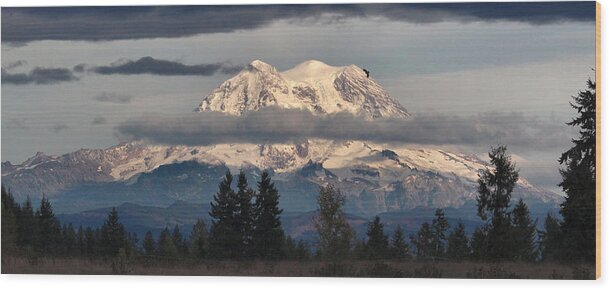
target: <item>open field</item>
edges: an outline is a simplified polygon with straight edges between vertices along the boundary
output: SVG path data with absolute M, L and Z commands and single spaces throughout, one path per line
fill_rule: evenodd
M 195 263 L 191 261 L 164 261 L 140 259 L 127 261 L 109 260 L 53 259 L 30 259 L 22 257 L 2 257 L 2 274 L 87 274 L 96 275 L 119 274 L 141 275 L 224 276 L 268 276 L 291 277 L 371 277 L 410 278 L 462 278 L 521 279 L 594 279 L 594 265 L 568 265 L 544 263 L 520 263 L 510 262 L 488 263 L 479 262 L 421 261 L 355 261 L 333 262 L 311 261 L 282 261 L 274 262 L 252 261 L 210 261 L 202 263 Z

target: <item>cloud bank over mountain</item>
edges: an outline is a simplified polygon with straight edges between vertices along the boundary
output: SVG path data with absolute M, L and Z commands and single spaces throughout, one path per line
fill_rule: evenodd
M 562 123 L 547 121 L 526 117 L 518 113 L 498 113 L 490 112 L 468 117 L 453 116 L 436 114 L 416 115 L 411 120 L 399 119 L 383 119 L 367 120 L 349 113 L 336 113 L 320 116 L 305 110 L 266 107 L 240 116 L 229 115 L 219 112 L 209 111 L 184 115 L 151 115 L 132 119 L 122 123 L 115 128 L 122 138 L 146 140 L 154 143 L 179 145 L 210 145 L 222 143 L 278 143 L 295 142 L 309 138 L 317 138 L 337 140 L 352 140 L 371 141 L 383 143 L 396 143 L 446 145 L 488 146 L 498 143 L 503 143 L 511 146 L 543 149 L 554 146 L 571 137 L 570 130 Z

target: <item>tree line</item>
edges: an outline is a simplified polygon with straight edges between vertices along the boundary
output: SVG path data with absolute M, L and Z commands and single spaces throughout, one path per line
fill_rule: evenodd
M 543 230 L 536 231 L 537 220 L 531 219 L 528 207 L 523 200 L 519 199 L 515 205 L 512 201 L 512 193 L 519 178 L 519 173 L 508 152 L 506 146 L 500 145 L 489 152 L 491 166 L 479 174 L 477 204 L 477 214 L 484 223 L 475 229 L 470 238 L 466 235 L 464 223 L 459 223 L 450 231 L 442 209 L 437 209 L 432 223 L 424 222 L 416 233 L 409 236 L 414 251 L 410 252 L 401 228 L 397 227 L 390 241 L 378 216 L 369 224 L 366 240 L 354 241 L 354 232 L 350 227 L 341 209 L 346 198 L 332 186 L 321 188 L 318 200 L 319 214 L 315 221 L 320 238 L 317 254 L 330 259 L 355 257 L 364 258 L 405 258 L 466 260 L 501 261 L 595 262 L 596 228 L 596 102 L 595 83 L 589 80 L 585 91 L 580 91 L 570 104 L 578 112 L 578 116 L 566 124 L 579 128 L 579 138 L 571 140 L 574 146 L 560 156 L 559 163 L 563 166 L 560 170 L 563 181 L 559 184 L 566 195 L 560 209 L 561 218 L 547 214 Z
M 301 240 L 297 241 L 284 234 L 280 221 L 279 194 L 267 172 L 261 173 L 261 179 L 256 190 L 249 187 L 244 172 L 239 172 L 236 192 L 231 187 L 233 177 L 229 170 L 219 185 L 219 190 L 214 197 L 210 214 L 212 221 L 209 232 L 203 219 L 198 219 L 187 237 L 183 236 L 177 224 L 172 231 L 167 227 L 160 232 L 156 239 L 150 230 L 145 235 L 141 243 L 136 235 L 127 232 L 120 220 L 116 208 L 112 209 L 101 227 L 95 228 L 88 227 L 75 229 L 72 224 L 61 224 L 55 216 L 51 203 L 46 197 L 42 198 L 39 208 L 34 212 L 29 196 L 23 204 L 17 203 L 12 194 L 2 186 L 2 253 L 6 255 L 21 254 L 31 257 L 74 257 L 90 259 L 111 258 L 119 256 L 134 257 L 152 257 L 162 260 L 203 260 L 212 259 L 216 260 L 229 259 L 235 260 L 252 259 L 279 260 L 287 259 L 302 260 L 309 259 L 311 254 L 308 245 Z
M 70 224 L 61 225 L 55 216 L 50 202 L 44 196 L 35 212 L 28 197 L 22 205 L 2 186 L 2 254 L 17 251 L 43 256 L 79 256 L 85 258 L 113 257 L 118 254 L 176 258 L 245 260 L 250 259 L 278 260 L 289 259 L 307 260 L 313 258 L 327 260 L 358 259 L 416 259 L 450 260 L 588 262 L 595 262 L 596 125 L 595 83 L 589 80 L 586 90 L 578 93 L 571 104 L 579 114 L 568 125 L 578 127 L 580 138 L 572 140 L 574 146 L 560 156 L 562 182 L 559 184 L 567 195 L 560 209 L 560 217 L 547 214 L 543 230 L 536 231 L 537 220 L 532 220 L 528 207 L 522 199 L 513 203 L 512 194 L 519 178 L 519 173 L 505 146 L 500 145 L 489 152 L 490 167 L 479 173 L 477 204 L 477 214 L 483 222 L 469 237 L 462 222 L 450 227 L 442 209 L 436 209 L 433 221 L 423 223 L 417 232 L 409 236 L 408 242 L 401 227 L 397 225 L 391 237 L 384 232 L 384 225 L 377 215 L 368 226 L 365 239 L 358 240 L 342 209 L 346 197 L 332 185 L 321 186 L 317 198 L 318 210 L 313 223 L 320 238 L 314 252 L 302 241 L 295 241 L 282 230 L 279 193 L 267 172 L 262 173 L 255 189 L 251 188 L 243 171 L 237 176 L 236 189 L 233 189 L 233 176 L 229 170 L 220 183 L 211 203 L 210 216 L 212 220 L 209 230 L 202 218 L 195 223 L 188 237 L 184 237 L 177 226 L 171 231 L 166 227 L 156 239 L 148 230 L 140 246 L 137 236 L 126 231 L 119 219 L 118 212 L 113 208 L 100 228 L 75 228 Z
M 2 254 L 24 254 L 30 257 L 80 257 L 84 258 L 115 257 L 121 249 L 124 254 L 135 254 L 138 250 L 138 240 L 135 234 L 128 233 L 119 221 L 118 212 L 114 208 L 109 214 L 103 225 L 97 228 L 83 227 L 74 228 L 72 224 L 61 224 L 55 216 L 52 206 L 47 198 L 43 197 L 38 208 L 34 211 L 29 196 L 23 204 L 16 203 L 12 194 L 2 187 L 1 197 L 2 205 Z

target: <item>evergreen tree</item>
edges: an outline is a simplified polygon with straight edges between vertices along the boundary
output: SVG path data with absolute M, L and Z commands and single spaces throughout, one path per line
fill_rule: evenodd
M 183 237 L 178 226 L 176 224 L 172 233 L 172 241 L 177 250 L 177 254 L 181 256 L 186 255 L 188 248 L 186 241 Z
M 543 231 L 539 231 L 540 241 L 540 249 L 541 257 L 543 261 L 548 261 L 552 262 L 561 260 L 561 255 L 563 254 L 562 249 L 561 229 L 559 221 L 549 213 L 546 217 Z
M 384 226 L 381 222 L 379 216 L 375 216 L 373 222 L 369 223 L 368 228 L 366 233 L 368 239 L 366 243 L 366 254 L 368 259 L 383 259 L 387 258 L 389 245 L 388 236 L 384 234 Z
M 506 215 L 510 202 L 512 192 L 519 177 L 518 171 L 516 170 L 515 165 L 508 154 L 506 147 L 501 145 L 493 149 L 489 152 L 490 162 L 493 167 L 493 171 L 487 168 L 483 173 L 479 174 L 477 203 L 478 215 L 485 221 L 491 216 L 492 218 L 499 215 Z
M 567 196 L 562 204 L 560 212 L 563 217 L 561 228 L 563 239 L 565 258 L 571 261 L 577 260 L 594 262 L 596 257 L 596 121 L 596 84 L 588 79 L 586 91 L 581 91 L 573 97 L 574 101 L 571 106 L 578 111 L 578 116 L 566 124 L 579 128 L 579 138 L 572 140 L 574 146 L 562 154 L 559 161 L 564 167 L 560 172 L 563 180 L 560 185 Z
M 97 250 L 99 242 L 97 237 L 99 236 L 98 232 L 89 227 L 88 226 L 85 230 L 85 255 L 89 258 L 91 259 L 97 256 L 98 250 Z
M 8 191 L 2 184 L 1 189 L 1 200 L 2 208 L 4 208 L 8 211 L 13 212 L 11 213 L 15 214 L 18 212 L 19 208 L 19 204 L 15 201 L 14 197 L 11 192 Z
M 404 238 L 404 234 L 402 229 L 400 225 L 398 225 L 395 230 L 391 242 L 391 246 L 390 250 L 392 258 L 400 260 L 404 260 L 410 258 L 409 247 L 407 243 Z
M 510 258 L 512 242 L 511 238 L 511 226 L 510 213 L 508 210 L 512 192 L 519 177 L 518 171 L 516 170 L 515 165 L 508 154 L 505 146 L 500 146 L 492 149 L 489 154 L 492 170 L 488 169 L 479 174 L 477 203 L 478 213 L 482 220 L 487 222 L 487 238 L 490 238 L 485 242 L 487 246 L 485 255 L 489 258 L 500 260 Z
M 537 259 L 536 238 L 536 225 L 534 221 L 532 221 L 529 215 L 529 210 L 526 204 L 525 204 L 521 198 L 518 203 L 512 211 L 512 234 L 511 239 L 514 259 L 520 261 L 534 261 Z
M 156 254 L 156 246 L 154 238 L 152 232 L 148 230 L 145 235 L 143 242 L 143 247 L 145 255 L 152 256 Z
M 279 194 L 267 171 L 263 171 L 261 175 L 261 179 L 258 183 L 258 194 L 257 194 L 254 208 L 255 212 L 253 239 L 254 248 L 259 258 L 266 259 L 278 259 L 282 257 L 282 249 L 285 239 L 280 218 L 282 211 L 279 207 Z
M 488 241 L 489 243 L 488 230 L 488 225 L 482 225 L 484 226 L 477 227 L 474 231 L 472 235 L 471 241 L 472 257 L 476 260 L 480 260 L 484 261 L 488 259 L 489 246 Z
M 63 250 L 63 254 L 66 256 L 75 256 L 77 252 L 77 247 L 78 249 L 77 243 L 76 234 L 71 223 L 69 224 L 64 224 L 62 228 L 62 235 L 61 246 Z
M 368 253 L 366 243 L 367 242 L 363 239 L 359 240 L 355 240 L 353 246 L 352 252 L 352 256 L 358 259 L 367 259 L 368 257 Z
M 19 246 L 24 247 L 34 246 L 34 239 L 36 235 L 37 226 L 37 222 L 35 217 L 33 208 L 29 197 L 28 195 L 25 202 L 20 211 L 18 218 L 18 242 Z
M 163 257 L 172 258 L 176 257 L 178 252 L 176 247 L 172 239 L 171 233 L 170 232 L 168 228 L 167 227 L 163 230 L 162 230 L 159 236 L 158 245 L 158 254 Z
M 207 229 L 203 220 L 204 219 L 198 219 L 194 226 L 190 235 L 190 249 L 191 253 L 195 258 L 199 259 L 203 259 L 207 257 L 208 253 L 208 234 Z
M 252 200 L 255 193 L 248 185 L 248 181 L 244 172 L 240 171 L 237 182 L 238 191 L 237 192 L 237 222 L 239 225 L 239 231 L 241 238 L 241 248 L 239 248 L 240 254 L 244 257 L 250 257 L 253 253 L 253 237 L 255 212 L 254 211 Z
M 309 251 L 306 244 L 300 239 L 297 243 L 289 234 L 286 238 L 284 248 L 284 257 L 289 260 L 296 260 L 303 261 L 309 259 Z
M 228 169 L 225 175 L 225 177 L 219 184 L 219 190 L 213 198 L 211 205 L 211 210 L 209 214 L 212 218 L 212 224 L 210 232 L 210 252 L 214 258 L 230 258 L 235 259 L 241 256 L 242 240 L 239 230 L 240 227 L 236 217 L 236 211 L 238 213 L 237 196 L 231 187 L 233 177 Z
M 40 207 L 37 211 L 36 214 L 37 223 L 36 246 L 37 251 L 49 255 L 56 255 L 59 248 L 59 244 L 61 239 L 61 228 L 59 223 L 55 216 L 51 205 L 47 198 L 43 196 Z
M 291 260 L 295 260 L 296 258 L 296 253 L 297 247 L 296 249 L 296 244 L 293 239 L 290 235 L 287 235 L 285 241 L 284 248 L 284 252 L 283 254 L 286 259 Z
M 77 241 L 78 253 L 82 259 L 86 257 L 86 242 L 85 231 L 81 225 L 78 230 L 77 233 Z
M 513 229 L 509 211 L 506 215 L 499 215 L 492 218 L 487 229 L 487 258 L 493 260 L 510 260 L 514 255 L 515 250 L 513 240 L 512 242 Z
M 125 249 L 127 237 L 125 230 L 122 224 L 119 220 L 118 212 L 116 208 L 112 208 L 111 212 L 109 212 L 108 216 L 104 223 L 100 229 L 100 245 L 102 252 L 103 256 L 108 257 L 115 257 L 118 253 L 121 248 Z
M 411 235 L 410 238 L 416 250 L 416 256 L 421 259 L 424 259 L 432 257 L 436 249 L 434 241 L 434 233 L 432 228 L 429 223 L 425 222 L 421 226 L 416 235 Z
M 297 243 L 296 250 L 296 259 L 301 261 L 310 259 L 311 257 L 310 251 L 308 246 L 303 240 L 299 240 Z
M 128 233 L 126 236 L 125 250 L 124 250 L 127 257 L 130 257 L 134 255 L 142 253 L 138 246 L 139 240 L 136 233 Z
M 345 196 L 340 191 L 335 189 L 331 184 L 324 187 L 320 187 L 320 191 L 317 200 L 319 208 L 319 214 L 314 218 L 316 228 L 320 239 L 318 247 L 319 255 L 324 259 L 337 261 L 345 258 L 350 255 L 351 245 L 355 235 L 352 229 L 347 222 L 345 215 L 342 209 L 345 202 Z
M 443 210 L 439 208 L 435 212 L 435 218 L 432 223 L 433 243 L 434 251 L 433 249 L 432 255 L 437 258 L 444 256 L 445 252 L 445 244 L 447 240 L 446 237 L 446 232 L 449 226 L 448 222 L 445 217 Z
M 448 237 L 447 254 L 448 257 L 453 260 L 466 260 L 470 255 L 470 250 L 468 237 L 466 236 L 465 229 L 465 225 L 460 221 L 457 226 L 451 232 Z
M 2 255 L 7 256 L 17 247 L 18 231 L 19 230 L 18 225 L 17 217 L 18 213 L 18 204 L 16 203 L 12 194 L 7 191 L 3 185 L 1 188 L 1 241 Z

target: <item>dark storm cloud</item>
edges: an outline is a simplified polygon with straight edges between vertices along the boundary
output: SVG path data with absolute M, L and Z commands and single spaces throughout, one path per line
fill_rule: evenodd
M 108 66 L 100 66 L 90 69 L 95 73 L 107 75 L 114 74 L 122 74 L 126 75 L 137 74 L 149 74 L 167 76 L 196 75 L 203 76 L 209 76 L 218 72 L 226 74 L 232 74 L 242 69 L 242 66 L 237 66 L 225 63 L 200 64 L 194 65 L 188 65 L 178 62 L 157 59 L 147 56 L 148 57 L 143 57 L 135 61 L 131 60 L 124 61 L 121 63 L 115 64 Z
M 11 73 L 2 67 L 1 74 L 2 72 L 1 79 L 2 84 L 22 85 L 31 84 L 53 84 L 61 82 L 66 82 L 78 80 L 78 78 L 73 74 L 71 70 L 64 68 L 48 68 L 36 67 L 28 73 Z
M 109 92 L 103 92 L 101 93 L 95 97 L 95 100 L 102 102 L 107 102 L 121 104 L 126 104 L 130 103 L 134 95 L 120 94 Z
M 545 122 L 532 118 L 527 118 L 518 113 L 505 114 L 499 113 L 488 113 L 470 117 L 463 117 L 440 115 L 421 115 L 409 120 L 395 119 L 368 120 L 346 113 L 341 113 L 322 116 L 316 116 L 306 110 L 282 109 L 269 107 L 240 116 L 232 116 L 217 112 L 206 112 L 175 116 L 152 116 L 129 120 L 116 127 L 120 136 L 130 139 L 142 139 L 155 143 L 193 145 L 208 145 L 220 143 L 280 143 L 296 141 L 308 138 L 320 138 L 338 140 L 358 140 L 388 143 L 402 143 L 444 145 L 488 146 L 493 144 L 502 143 L 515 146 L 547 149 L 570 137 L 565 125 L 561 123 Z
M 205 33 L 218 33 L 259 28 L 279 20 L 319 19 L 323 17 L 335 19 L 381 17 L 389 20 L 417 23 L 429 23 L 445 21 L 514 21 L 535 24 L 542 24 L 567 21 L 595 21 L 595 2 L 517 2 L 513 3 L 445 3 L 379 4 L 313 5 L 246 5 L 224 6 L 170 6 L 72 7 L 2 8 L 2 42 L 21 43 L 38 40 L 86 40 L 90 41 L 168 37 L 182 37 Z

